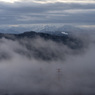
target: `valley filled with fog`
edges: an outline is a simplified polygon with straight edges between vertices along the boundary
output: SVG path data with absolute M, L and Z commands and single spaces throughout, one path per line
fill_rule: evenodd
M 95 93 L 95 46 L 95 42 L 94 35 L 88 34 L 83 35 L 81 34 L 76 36 L 75 35 L 73 36 L 77 38 L 81 41 L 78 44 L 82 43 L 82 47 L 78 47 L 74 48 L 70 47 L 64 42 L 59 41 L 55 41 L 51 39 L 45 39 L 41 37 L 38 36 L 33 38 L 26 37 L 22 37 L 21 39 L 8 39 L 5 37 L 0 38 L 0 95 L 50 95 L 94 95 Z M 73 47 L 75 43 L 73 41 L 70 43 Z M 14 38 L 14 36 L 10 37 Z

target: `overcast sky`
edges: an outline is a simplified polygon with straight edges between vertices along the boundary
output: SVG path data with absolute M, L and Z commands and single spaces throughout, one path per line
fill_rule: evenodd
M 58 24 L 56 23 L 61 24 L 59 23 L 64 24 L 81 25 L 90 25 L 94 26 L 95 24 L 95 0 L 0 0 L 0 25 L 11 25 L 28 24 Z

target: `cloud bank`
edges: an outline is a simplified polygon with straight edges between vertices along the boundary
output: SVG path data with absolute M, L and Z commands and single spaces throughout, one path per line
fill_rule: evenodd
M 85 46 L 81 49 L 72 49 L 61 43 L 54 42 L 51 40 L 45 40 L 41 38 L 32 39 L 27 39 L 27 38 L 19 40 L 14 40 L 16 41 L 6 39 L 4 38 L 0 39 L 0 93 L 3 94 L 15 95 L 15 94 L 19 95 L 23 95 L 27 94 L 32 95 L 44 95 L 42 94 L 51 95 L 57 95 L 61 94 L 70 95 L 91 95 L 95 94 L 95 68 L 94 70 L 95 64 L 95 57 L 94 59 L 95 53 L 95 49 L 94 51 L 95 45 L 95 41 L 94 37 L 92 40 L 92 35 L 89 39 L 82 37 L 81 38 Z

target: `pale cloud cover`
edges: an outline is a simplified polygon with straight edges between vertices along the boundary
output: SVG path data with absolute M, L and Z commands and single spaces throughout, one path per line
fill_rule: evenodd
M 0 0 L 1 2 L 5 2 L 12 3 L 20 1 L 21 0 Z
M 54 3 L 58 2 L 67 3 L 95 3 L 95 0 L 0 0 L 0 1 L 12 3 L 17 2 L 30 2 L 43 3 Z
M 95 0 L 33 0 L 33 2 L 46 3 L 53 3 L 57 2 L 68 3 L 95 3 Z

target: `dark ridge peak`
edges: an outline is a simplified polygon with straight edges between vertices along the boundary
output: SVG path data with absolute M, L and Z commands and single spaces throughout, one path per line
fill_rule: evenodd
M 6 39 L 8 35 L 9 36 L 10 34 L 10 36 L 14 36 L 18 38 L 22 38 L 26 37 L 31 38 L 37 37 L 37 36 L 45 38 L 53 38 L 51 37 L 58 38 L 63 38 L 63 36 L 66 37 L 68 37 L 68 35 L 61 34 L 59 35 L 60 34 L 55 34 L 56 32 L 52 34 L 51 34 L 47 32 L 38 32 L 32 31 L 28 31 L 23 33 L 18 34 L 14 34 L 4 33 L 0 33 L 0 38 L 5 37 Z
M 25 32 L 20 34 L 34 34 L 38 32 L 33 31 L 27 31 Z

